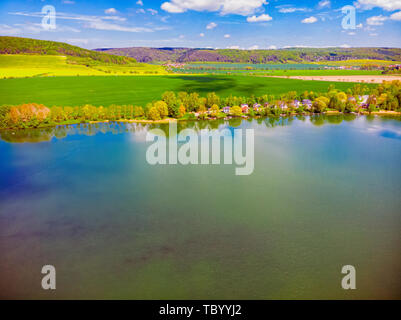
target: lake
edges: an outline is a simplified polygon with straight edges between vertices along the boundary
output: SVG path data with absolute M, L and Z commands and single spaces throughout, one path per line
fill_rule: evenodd
M 255 165 L 253 175 L 236 177 L 233 165 L 151 165 L 146 162 L 145 154 L 150 143 L 145 140 L 149 125 L 117 123 L 74 126 L 22 131 L 0 131 L 0 298 L 39 299 L 92 298 L 127 299 L 401 299 L 401 169 L 401 119 L 343 115 L 266 119 L 179 123 L 181 127 L 212 130 L 226 128 L 255 129 Z M 57 271 L 57 290 L 45 291 L 41 289 L 42 265 L 54 265 Z M 352 264 L 356 269 L 356 290 L 343 290 L 341 286 L 341 267 Z

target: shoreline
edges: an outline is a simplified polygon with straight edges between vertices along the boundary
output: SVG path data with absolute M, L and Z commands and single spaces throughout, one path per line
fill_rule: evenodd
M 76 125 L 83 124 L 103 124 L 115 122 L 120 123 L 127 123 L 150 124 L 165 124 L 181 122 L 192 121 L 211 121 L 222 120 L 226 121 L 234 119 L 256 119 L 262 116 L 253 116 L 255 117 L 245 116 L 237 117 L 233 116 L 229 116 L 224 118 L 202 119 L 182 119 L 168 118 L 160 120 L 152 121 L 154 120 L 134 119 L 104 120 L 97 121 L 61 123 L 42 126 L 29 128 L 4 128 L 0 129 L 0 132 L 5 131 L 19 131 L 37 129 L 41 129 L 52 128 L 60 126 Z M 401 112 L 395 111 L 388 111 L 382 110 L 373 112 L 349 113 L 342 112 L 334 110 L 329 110 L 322 113 L 304 113 L 300 114 L 292 113 L 286 115 L 282 114 L 278 116 L 270 116 L 271 117 L 279 118 L 283 118 L 293 116 L 302 116 L 325 115 L 349 115 L 351 114 L 356 115 L 367 116 L 371 115 L 378 116 L 401 116 Z M 264 116 L 267 118 L 269 118 L 269 116 Z

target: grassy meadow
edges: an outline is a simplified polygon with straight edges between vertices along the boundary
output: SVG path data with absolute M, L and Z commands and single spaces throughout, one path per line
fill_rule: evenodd
M 183 70 L 174 70 L 178 73 L 199 74 L 244 74 L 266 76 L 335 76 L 368 75 L 378 75 L 383 74 L 378 70 L 324 70 L 314 69 L 284 70 L 286 69 L 278 70 L 257 70 L 259 69 L 245 70 L 240 69 L 234 70 L 229 70 L 207 69 L 191 68 L 187 68 Z
M 354 83 L 337 82 L 311 81 L 262 77 L 240 76 L 205 76 L 169 75 L 161 76 L 156 75 L 152 76 L 115 76 L 59 77 L 46 77 L 11 79 L 0 79 L 0 105 L 7 104 L 13 105 L 32 102 L 46 105 L 71 106 L 89 104 L 97 106 L 108 106 L 112 104 L 122 105 L 126 104 L 143 105 L 154 100 L 158 100 L 164 91 L 172 91 L 177 92 L 181 91 L 194 92 L 205 95 L 209 92 L 215 92 L 223 97 L 231 95 L 244 96 L 270 94 L 279 95 L 293 90 L 300 93 L 306 90 L 318 92 L 325 92 L 330 84 L 335 84 L 336 88 L 343 90 L 354 86 Z
M 114 64 L 95 61 L 83 58 L 54 55 L 0 55 L 0 78 L 20 77 L 55 76 L 79 76 L 102 75 L 114 75 L 157 74 L 167 74 L 164 68 L 160 66 L 140 63 L 120 64 Z
M 383 72 L 380 70 L 360 70 L 330 69 L 325 69 L 325 67 L 336 67 L 343 66 L 354 67 L 371 65 L 372 66 L 385 66 L 395 63 L 391 61 L 371 60 L 351 60 L 345 61 L 315 63 L 304 64 L 300 63 L 286 64 L 261 64 L 239 63 L 187 63 L 184 68 L 173 68 L 174 72 L 188 74 L 245 74 L 256 75 L 279 76 L 338 76 L 371 75 L 379 75 Z
M 396 61 L 381 60 L 369 59 L 350 59 L 352 60 L 334 61 L 316 62 L 316 64 L 332 66 L 358 66 L 369 65 L 386 66 L 396 64 L 400 64 L 400 62 Z

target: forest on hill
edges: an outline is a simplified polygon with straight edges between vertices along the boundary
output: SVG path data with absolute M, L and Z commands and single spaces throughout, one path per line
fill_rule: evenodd
M 215 62 L 238 63 L 304 63 L 317 62 L 340 61 L 362 59 L 368 59 L 392 61 L 401 61 L 401 48 L 292 48 L 272 50 L 252 50 L 224 49 L 162 48 L 134 47 L 129 48 L 125 48 L 95 49 L 96 51 L 133 58 L 140 62 L 174 62 L 178 63 L 193 62 Z
M 60 55 L 69 57 L 70 62 L 76 61 L 75 62 L 80 64 L 84 62 L 93 63 L 106 63 L 123 65 L 136 63 L 136 60 L 130 57 L 120 56 L 85 49 L 64 43 L 58 42 L 16 37 L 0 36 L 0 54 L 27 54 L 50 55 Z

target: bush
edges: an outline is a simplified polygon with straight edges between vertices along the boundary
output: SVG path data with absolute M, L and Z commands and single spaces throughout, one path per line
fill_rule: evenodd
M 158 101 L 154 103 L 153 107 L 155 107 L 156 108 L 158 112 L 160 117 L 163 118 L 167 117 L 169 113 L 168 110 L 167 104 L 163 101 Z
M 230 111 L 231 115 L 234 116 L 242 116 L 242 110 L 239 106 L 235 106 L 231 108 Z
M 154 121 L 161 120 L 161 116 L 159 111 L 157 107 L 153 106 L 155 107 L 151 107 L 149 111 L 148 116 L 149 119 Z

